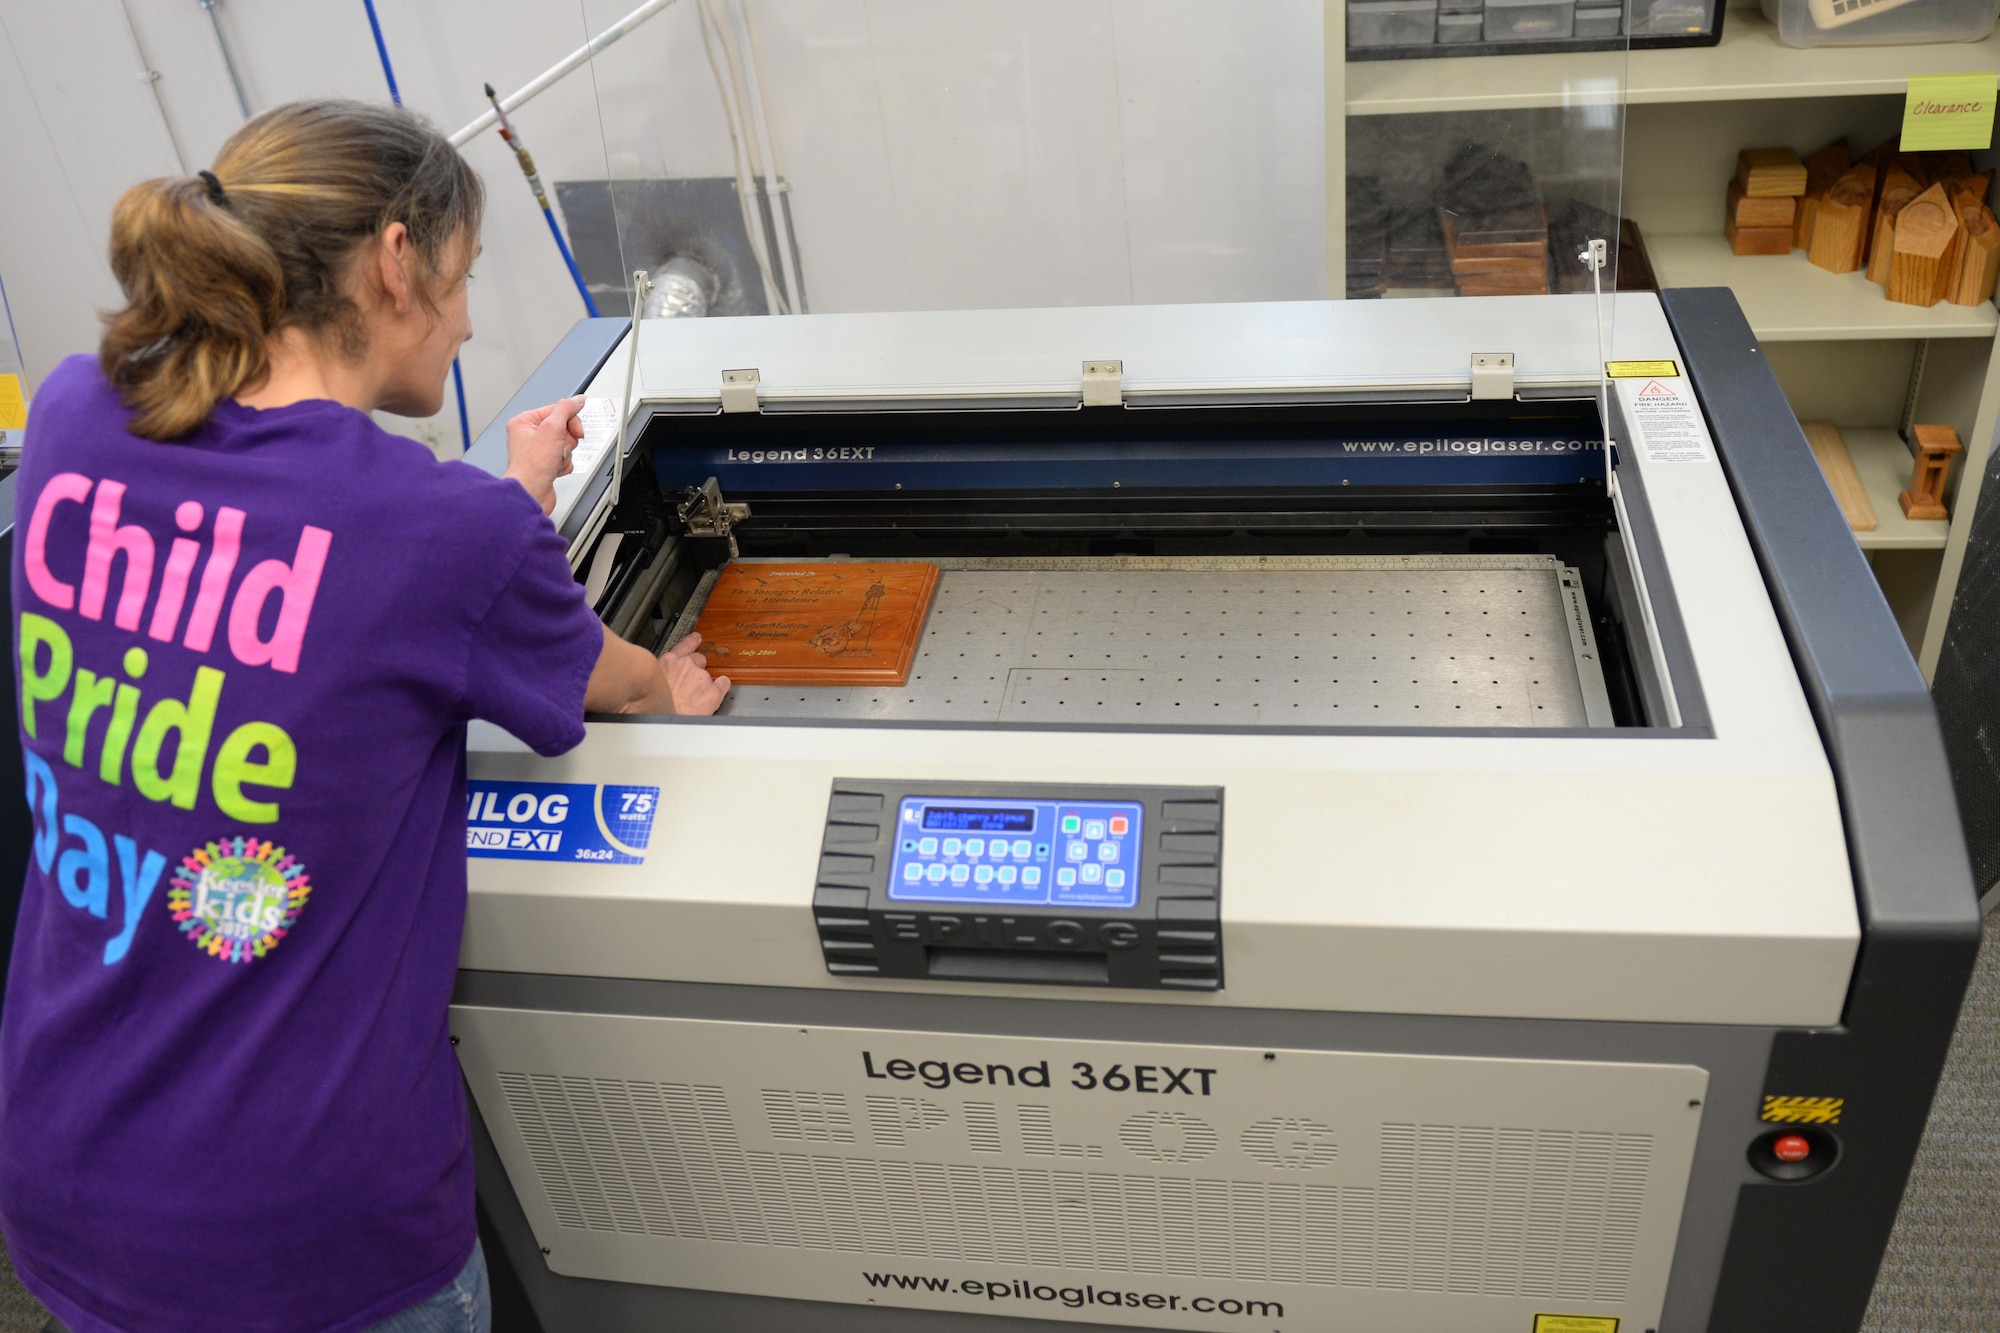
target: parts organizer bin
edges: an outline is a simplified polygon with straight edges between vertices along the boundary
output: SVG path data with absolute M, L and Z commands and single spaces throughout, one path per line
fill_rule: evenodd
M 1347 52 L 1349 61 L 1621 49 L 1628 42 L 1633 49 L 1713 45 L 1720 40 L 1724 9 L 1714 0 L 1630 0 L 1625 8 L 1607 6 L 1603 0 L 1585 0 L 1582 8 L 1573 0 L 1436 0 L 1417 11 L 1408 0 L 1347 0 Z M 1968 0 L 1874 0 L 1928 10 L 1966 4 Z M 1868 0 L 1797 0 L 1802 14 L 1808 3 L 1849 4 Z M 1889 40 L 1949 40 L 1943 37 L 1914 37 Z M 1776 0 L 1790 9 L 1793 0 Z M 1775 0 L 1766 1 L 1767 13 Z

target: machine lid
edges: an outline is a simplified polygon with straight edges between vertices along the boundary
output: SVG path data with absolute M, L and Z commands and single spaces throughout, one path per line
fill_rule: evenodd
M 605 314 L 641 313 L 635 400 L 686 409 L 1191 403 L 1354 396 L 1425 398 L 1576 392 L 1600 384 L 1610 313 L 1578 256 L 1596 238 L 1616 254 L 1623 141 L 1624 41 L 1546 34 L 1560 59 L 1432 59 L 1431 35 L 1349 22 L 1316 0 L 1214 0 L 1133 8 L 1005 1 L 753 5 L 744 0 L 570 0 L 574 23 L 575 53 L 504 97 L 515 133 L 533 140 L 594 303 Z M 513 165 L 491 126 L 462 130 L 496 185 L 491 230 L 518 226 L 524 254 L 541 221 L 500 182 Z M 1449 304 L 1368 297 L 1479 296 Z M 1473 356 L 1494 356 L 1475 384 Z

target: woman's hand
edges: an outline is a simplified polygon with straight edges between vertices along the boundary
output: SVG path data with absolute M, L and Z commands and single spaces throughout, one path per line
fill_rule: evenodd
M 696 651 L 702 637 L 697 633 L 691 633 L 661 656 L 660 663 L 665 675 L 674 714 L 704 716 L 712 715 L 721 704 L 731 684 L 727 676 L 711 678 L 706 669 L 706 656 Z
M 657 659 L 645 649 L 619 638 L 604 628 L 602 649 L 586 689 L 585 711 L 631 714 L 677 714 L 695 716 L 713 715 L 732 684 L 725 675 L 711 679 L 706 670 L 706 657 L 696 651 L 701 636 L 692 633 Z
M 548 514 L 555 506 L 554 479 L 572 473 L 571 453 L 585 432 L 577 415 L 586 401 L 581 395 L 518 414 L 507 422 L 508 467 L 504 475 L 520 483 Z

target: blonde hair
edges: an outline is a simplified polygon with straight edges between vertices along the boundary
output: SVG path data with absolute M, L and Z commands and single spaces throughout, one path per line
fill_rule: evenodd
M 150 180 L 127 190 L 114 209 L 109 259 L 128 304 L 107 317 L 99 364 L 134 413 L 132 432 L 155 441 L 182 437 L 205 422 L 217 402 L 261 381 L 268 370 L 267 339 L 294 326 L 354 359 L 367 350 L 364 317 L 342 286 L 348 263 L 358 247 L 398 220 L 407 227 L 416 265 L 413 287 L 434 314 L 436 294 L 465 275 L 483 210 L 484 184 L 456 150 L 423 117 L 403 109 L 344 100 L 289 103 L 255 117 L 229 138 L 206 175 Z M 446 273 L 454 241 L 466 241 L 455 272 Z

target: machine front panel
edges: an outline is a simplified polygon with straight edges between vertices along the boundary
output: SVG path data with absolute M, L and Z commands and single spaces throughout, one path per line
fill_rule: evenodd
M 452 1014 L 462 1064 L 551 1270 L 582 1278 L 808 1299 L 1156 1328 L 1521 1333 L 1541 1314 L 1614 1318 L 1630 1329 L 1657 1328 L 1709 1078 L 1689 1065 L 1499 1059 L 1079 1040 L 459 1007 Z

